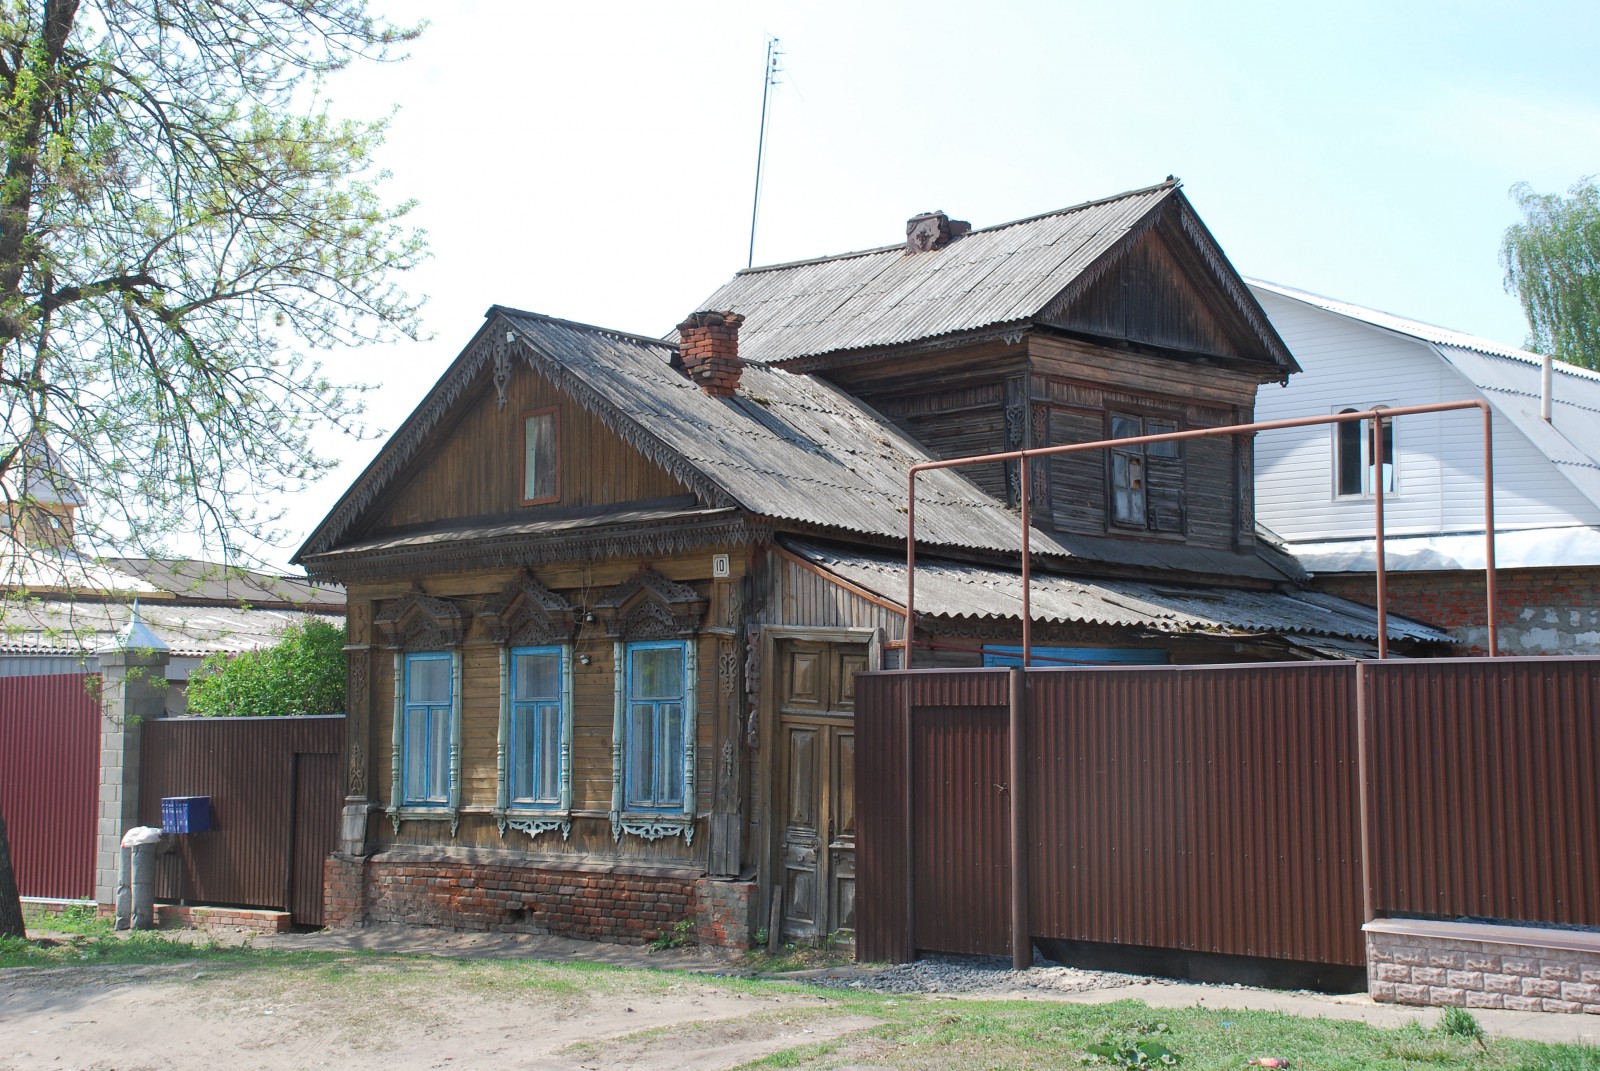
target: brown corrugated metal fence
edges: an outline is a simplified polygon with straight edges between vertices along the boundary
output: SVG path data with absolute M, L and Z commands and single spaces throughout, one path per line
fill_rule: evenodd
M 1237 669 L 1220 667 L 1035 671 L 1029 674 L 1032 688 L 1029 733 L 1030 924 L 1034 936 L 1323 963 L 1363 963 L 1356 737 L 1351 673 L 1334 663 L 1298 663 Z
M 93 898 L 99 767 L 100 728 L 99 675 L 64 674 L 44 676 L 0 678 L 0 812 L 5 818 L 12 861 L 22 896 L 60 899 Z
M 164 862 L 156 895 L 163 900 L 289 910 L 297 923 L 319 925 L 322 921 L 322 861 L 336 848 L 342 792 L 340 773 L 344 730 L 344 717 L 158 719 L 144 723 L 141 751 L 140 809 L 142 823 L 161 826 L 161 798 L 176 796 L 210 796 L 214 829 L 207 833 L 176 836 L 174 849 Z
M 1600 661 L 1593 659 L 1498 659 L 1030 670 L 1024 716 L 1027 901 L 1030 937 L 1356 966 L 1365 960 L 1361 924 L 1372 915 L 1480 916 L 1519 921 L 1600 924 Z M 917 950 L 1005 953 L 1009 932 L 1005 670 L 865 674 L 857 681 L 858 789 L 860 800 L 858 951 L 863 958 L 905 959 Z M 1363 867 L 1363 801 L 1372 856 Z
M 1500 659 L 1366 663 L 1369 765 L 1375 771 L 1369 803 L 1372 815 L 1372 908 L 1377 915 L 1467 916 L 1600 926 L 1600 660 L 1558 658 Z

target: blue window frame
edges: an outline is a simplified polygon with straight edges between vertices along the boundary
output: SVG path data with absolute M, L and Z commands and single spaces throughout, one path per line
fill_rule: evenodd
M 447 806 L 450 802 L 451 728 L 453 709 L 453 658 L 448 651 L 406 654 L 403 665 L 404 678 L 402 736 L 402 804 L 408 806 Z
M 679 641 L 628 642 L 625 649 L 626 671 L 624 712 L 624 804 L 629 811 L 683 810 L 685 801 L 686 725 L 685 711 L 688 700 L 688 671 L 685 642 Z
M 514 648 L 510 653 L 510 744 L 509 803 L 515 808 L 551 808 L 561 805 L 563 797 L 563 743 L 567 736 L 565 721 L 565 688 L 563 648 L 556 646 Z

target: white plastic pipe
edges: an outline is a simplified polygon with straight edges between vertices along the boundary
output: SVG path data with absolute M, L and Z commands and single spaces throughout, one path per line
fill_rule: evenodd
M 1547 354 L 1543 356 L 1541 379 L 1541 418 L 1547 423 L 1552 423 L 1553 395 L 1553 357 Z

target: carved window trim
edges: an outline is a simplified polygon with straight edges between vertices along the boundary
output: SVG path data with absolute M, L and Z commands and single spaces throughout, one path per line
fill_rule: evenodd
M 385 646 L 402 651 L 419 652 L 443 650 L 460 646 L 466 632 L 466 618 L 453 601 L 417 592 L 409 592 L 394 601 L 374 618 L 374 624 Z
M 500 703 L 497 753 L 498 791 L 495 813 L 499 832 L 503 838 L 508 829 L 520 830 L 533 839 L 546 832 L 561 832 L 563 841 L 570 838 L 572 823 L 573 677 L 571 644 L 563 643 L 537 646 L 501 646 L 500 651 Z M 514 747 L 516 740 L 514 717 L 514 684 L 515 658 L 522 654 L 556 654 L 560 661 L 558 694 L 559 744 L 557 799 L 553 802 L 519 801 L 512 796 Z
M 561 499 L 561 438 L 562 424 L 560 407 L 555 405 L 524 411 L 518 425 L 521 447 L 520 483 L 521 505 L 528 506 L 556 503 Z M 530 422 L 547 416 L 551 417 L 553 426 L 550 438 L 552 446 L 549 463 L 551 492 L 544 495 L 529 496 L 530 474 L 528 470 Z
M 386 811 L 397 835 L 403 820 L 450 821 L 450 836 L 455 836 L 459 828 L 461 808 L 462 718 L 462 659 L 460 647 L 445 651 L 406 651 L 396 648 L 393 653 L 394 681 L 393 725 L 391 739 L 391 783 L 390 804 Z M 446 800 L 440 804 L 407 802 L 405 795 L 405 729 L 407 698 L 407 664 L 412 657 L 448 656 L 450 667 L 450 687 Z
M 704 617 L 707 600 L 689 585 L 672 581 L 651 570 L 647 569 L 602 595 L 594 604 L 594 614 L 610 638 L 626 640 L 663 640 L 688 637 L 698 633 Z
M 618 843 L 624 833 L 651 840 L 681 835 L 687 846 L 692 845 L 695 827 L 698 703 L 698 655 L 696 639 L 667 640 L 645 639 L 629 640 L 618 638 L 613 645 L 614 674 L 613 777 L 612 807 L 610 814 L 613 840 Z M 683 799 L 681 805 L 658 808 L 628 807 L 626 799 L 627 758 L 629 739 L 629 669 L 632 650 L 663 649 L 670 646 L 681 651 L 684 675 L 682 768 L 683 772 Z

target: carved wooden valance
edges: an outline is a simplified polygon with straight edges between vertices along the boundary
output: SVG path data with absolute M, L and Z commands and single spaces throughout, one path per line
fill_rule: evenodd
M 563 597 L 548 590 L 530 575 L 524 575 L 513 580 L 479 612 L 486 634 L 497 643 L 513 646 L 533 646 L 567 642 L 574 637 L 578 620 L 578 610 Z
M 453 601 L 413 591 L 397 599 L 375 617 L 374 624 L 384 644 L 390 647 L 410 651 L 446 649 L 460 645 L 466 630 L 467 618 Z
M 647 569 L 601 596 L 594 605 L 594 614 L 610 637 L 625 640 L 669 639 L 690 635 L 698 631 L 704 618 L 706 600 L 690 586 L 672 581 L 651 570 Z

